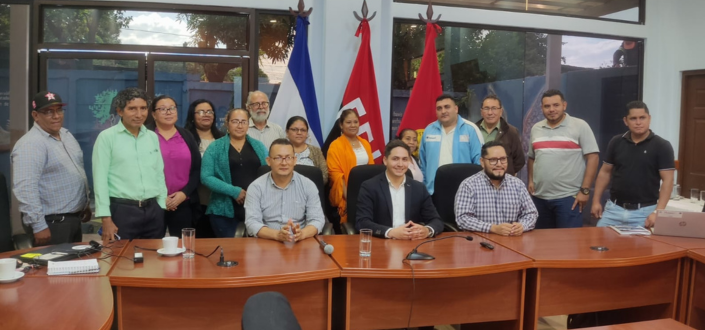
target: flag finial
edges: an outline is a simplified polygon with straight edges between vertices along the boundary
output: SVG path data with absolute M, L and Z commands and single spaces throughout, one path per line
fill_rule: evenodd
M 362 17 L 358 15 L 358 13 L 354 11 L 353 12 L 354 15 L 358 21 L 362 21 L 365 20 L 370 21 L 375 17 L 376 13 L 375 11 L 372 15 L 373 16 L 368 17 L 369 11 L 367 5 L 366 0 L 363 0 L 362 10 L 361 8 Z
M 439 20 L 441 16 L 441 14 L 439 14 L 437 18 L 434 21 L 433 16 L 432 2 L 433 1 L 429 0 L 427 9 L 426 14 L 427 18 L 424 18 L 421 13 L 419 13 L 419 17 L 422 22 L 436 24 Z
M 289 7 L 290 13 L 294 16 L 308 17 L 311 13 L 313 8 L 311 6 L 308 11 L 304 11 L 305 7 L 303 0 L 299 0 L 298 5 L 298 11 L 294 11 L 291 7 Z

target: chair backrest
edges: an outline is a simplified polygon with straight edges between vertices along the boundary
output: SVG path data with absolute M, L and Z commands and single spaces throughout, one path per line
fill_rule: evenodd
M 323 182 L 323 176 L 322 171 L 318 168 L 314 166 L 302 165 L 295 165 L 294 170 L 301 175 L 306 177 L 312 181 L 316 186 L 318 190 L 319 196 L 323 210 L 325 210 L 326 203 L 325 202 L 325 196 L 324 192 L 325 186 Z M 271 171 L 270 166 L 266 165 L 262 165 L 258 170 L 258 176 L 260 176 Z
M 12 239 L 12 231 L 10 215 L 10 202 L 6 179 L 4 175 L 0 172 L 0 252 L 4 252 L 14 250 L 14 247 Z
M 367 180 L 385 171 L 387 166 L 383 165 L 371 165 L 360 165 L 352 168 L 349 175 L 347 190 L 347 220 L 350 225 L 352 225 L 352 228 L 356 228 L 355 224 L 356 220 L 356 207 L 359 191 L 362 183 Z
M 444 222 L 456 226 L 454 207 L 455 196 L 459 187 L 463 180 L 477 173 L 483 169 L 480 165 L 470 164 L 446 164 L 437 169 L 434 185 L 434 193 L 432 197 L 433 202 L 441 218 Z

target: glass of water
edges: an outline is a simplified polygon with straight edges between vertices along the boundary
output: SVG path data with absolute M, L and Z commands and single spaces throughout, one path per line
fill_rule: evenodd
M 195 252 L 195 228 L 183 228 L 182 231 L 182 245 L 184 249 L 183 258 L 194 258 Z
M 700 191 L 700 205 L 705 205 L 705 190 L 701 190 L 703 191 Z
M 698 203 L 699 201 L 699 189 L 694 188 L 692 189 L 691 190 L 690 199 L 691 203 Z
M 359 234 L 360 240 L 360 249 L 359 247 L 360 256 L 364 257 L 368 257 L 371 256 L 371 244 L 372 230 L 370 229 L 362 229 Z

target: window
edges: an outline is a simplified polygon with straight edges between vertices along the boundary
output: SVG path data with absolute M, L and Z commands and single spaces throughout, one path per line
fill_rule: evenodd
M 589 1 L 571 0 L 502 0 L 498 1 L 490 0 L 436 0 L 432 4 L 439 5 L 476 8 L 481 9 L 500 10 L 546 14 L 588 18 L 614 20 L 638 23 L 643 23 L 644 11 L 644 0 L 593 0 Z M 395 0 L 395 2 L 401 2 L 427 4 L 427 0 Z
M 262 91 L 268 95 L 272 104 L 276 101 L 276 97 L 289 61 L 289 56 L 293 48 L 296 23 L 296 18 L 289 14 L 259 14 L 259 42 L 258 59 L 259 69 L 257 89 Z

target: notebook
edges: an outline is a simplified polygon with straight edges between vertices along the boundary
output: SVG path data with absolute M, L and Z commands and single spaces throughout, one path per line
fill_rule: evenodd
M 68 243 L 64 243 L 34 250 L 26 253 L 14 255 L 12 257 L 19 259 L 27 263 L 34 263 L 42 265 L 47 265 L 49 261 L 59 261 L 75 259 L 81 257 L 85 257 L 96 252 L 99 252 L 99 250 L 91 247 L 91 248 L 80 250 L 73 249 L 77 244 Z
M 47 275 L 67 275 L 74 274 L 97 273 L 100 269 L 98 264 L 97 259 L 87 259 L 83 260 L 59 261 L 49 261 Z
M 647 236 L 651 235 L 651 231 L 641 226 L 614 225 L 610 226 L 609 227 L 617 232 L 621 235 L 628 235 Z

